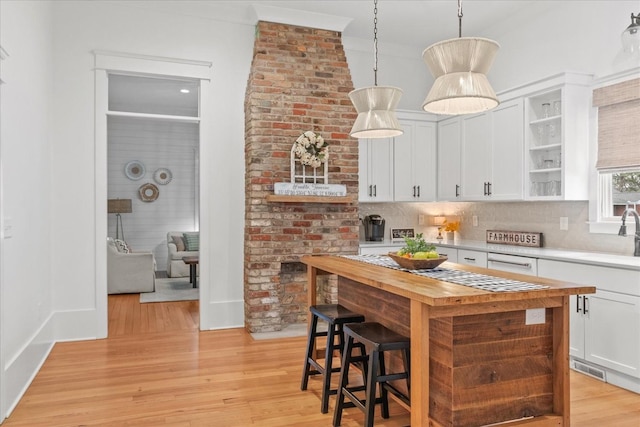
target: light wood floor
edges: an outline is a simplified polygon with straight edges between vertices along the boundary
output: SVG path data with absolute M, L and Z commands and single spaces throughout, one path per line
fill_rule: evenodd
M 301 392 L 299 386 L 305 343 L 304 337 L 256 341 L 242 329 L 198 332 L 198 302 L 138 304 L 138 295 L 109 296 L 109 338 L 104 340 L 62 343 L 56 344 L 51 354 L 18 406 L 3 426 L 164 426 L 187 427 L 204 426 L 227 427 L 259 426 L 272 427 L 300 426 L 323 427 L 332 425 L 333 397 L 329 414 L 320 414 L 320 381 L 311 379 L 309 390 Z M 572 427 L 640 427 L 640 396 L 576 373 L 571 372 Z M 392 404 L 392 419 L 376 419 L 376 427 L 397 427 L 409 425 L 409 416 L 401 407 Z M 363 418 L 358 409 L 345 410 L 342 426 L 362 426 Z

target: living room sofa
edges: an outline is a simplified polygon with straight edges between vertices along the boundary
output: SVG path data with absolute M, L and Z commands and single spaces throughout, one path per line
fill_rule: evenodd
M 107 238 L 107 282 L 108 294 L 154 292 L 155 288 L 155 271 L 156 265 L 153 253 L 149 252 L 130 252 L 125 242 L 121 241 L 117 241 L 112 238 Z
M 199 232 L 194 232 L 170 231 L 167 235 L 168 256 L 167 263 L 167 273 L 168 277 L 190 277 L 190 266 L 184 263 L 182 258 L 188 256 L 199 256 Z M 190 239 L 189 243 L 185 241 L 185 233 Z M 191 248 L 187 245 L 191 242 Z

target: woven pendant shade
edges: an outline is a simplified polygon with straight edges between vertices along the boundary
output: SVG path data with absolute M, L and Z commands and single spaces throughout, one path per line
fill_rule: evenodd
M 429 69 L 436 79 L 422 106 L 424 110 L 431 113 L 453 115 L 477 113 L 494 108 L 500 103 L 486 76 L 493 62 L 499 46 L 495 41 L 483 38 L 468 37 L 445 40 L 434 44 L 423 51 L 423 58 Z
M 351 136 L 357 138 L 385 138 L 399 136 L 403 133 L 395 113 L 395 109 L 403 93 L 401 89 L 389 86 L 372 86 L 353 90 L 348 94 L 358 114 L 354 124 L 350 133 Z

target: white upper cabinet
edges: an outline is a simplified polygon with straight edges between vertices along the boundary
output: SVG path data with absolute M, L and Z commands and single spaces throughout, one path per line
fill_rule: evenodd
M 516 99 L 503 103 L 491 111 L 491 123 L 492 147 L 491 157 L 490 196 L 492 200 L 521 200 L 523 196 L 523 162 L 524 140 L 523 122 L 524 118 L 522 99 Z
M 497 108 L 485 113 L 461 117 L 462 131 L 461 139 L 462 143 L 461 158 L 461 200 L 523 200 L 523 101 L 519 98 L 501 103 Z
M 394 201 L 434 201 L 436 197 L 436 123 L 430 122 L 401 119 L 400 121 L 404 134 L 394 138 Z
M 460 199 L 460 168 L 461 146 L 461 139 L 460 120 L 457 116 L 438 122 L 438 129 L 437 158 L 437 199 L 441 201 L 455 201 Z
M 490 118 L 488 113 L 461 117 L 462 130 L 461 169 L 461 196 L 463 200 L 481 200 L 489 195 L 490 157 L 491 151 Z
M 393 201 L 393 138 L 384 138 L 382 139 L 359 139 L 359 202 L 386 202 Z

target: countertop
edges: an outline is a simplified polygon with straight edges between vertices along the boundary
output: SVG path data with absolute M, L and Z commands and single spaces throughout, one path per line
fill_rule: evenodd
M 328 273 L 335 274 L 354 281 L 426 304 L 433 307 L 457 306 L 471 304 L 496 303 L 505 303 L 515 301 L 534 300 L 540 305 L 540 299 L 589 293 L 595 293 L 595 287 L 530 276 L 527 276 L 479 267 L 456 264 L 455 269 L 516 280 L 526 279 L 528 283 L 545 285 L 545 289 L 526 290 L 514 292 L 494 292 L 443 281 L 381 266 L 374 265 L 343 257 L 326 255 L 320 256 L 305 255 L 300 260 L 309 266 Z
M 546 248 L 535 248 L 519 246 L 492 244 L 481 241 L 477 241 L 460 239 L 453 241 L 429 241 L 429 243 L 440 246 L 458 249 L 476 250 L 480 251 L 552 260 L 617 268 L 640 271 L 640 257 L 583 251 Z M 387 240 L 383 242 L 374 242 L 360 241 L 360 247 L 402 247 L 405 243 L 394 243 Z M 630 251 L 634 248 L 630 247 Z

